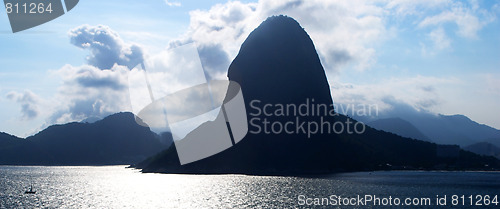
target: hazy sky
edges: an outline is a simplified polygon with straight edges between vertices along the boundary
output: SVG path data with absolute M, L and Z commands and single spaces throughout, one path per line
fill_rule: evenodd
M 309 34 L 314 42 L 326 71 L 331 86 L 334 102 L 344 104 L 378 104 L 381 111 L 389 111 L 399 104 L 410 105 L 417 111 L 445 114 L 463 114 L 480 123 L 500 128 L 500 13 L 500 3 L 496 1 L 403 0 L 391 1 L 295 0 L 230 1 L 155 0 L 151 1 L 111 0 L 103 1 L 84 0 L 68 13 L 51 22 L 16 34 L 12 34 L 5 10 L 0 13 L 0 106 L 0 131 L 24 137 L 33 134 L 49 125 L 81 120 L 90 117 L 102 117 L 115 112 L 130 110 L 127 80 L 128 67 L 139 59 L 165 53 L 171 48 L 186 43 L 195 43 L 206 71 L 214 78 L 224 78 L 231 60 L 235 57 L 241 44 L 250 32 L 269 16 L 283 14 L 295 18 Z M 176 81 L 183 81 L 182 74 L 179 70 L 171 75 L 180 75 Z

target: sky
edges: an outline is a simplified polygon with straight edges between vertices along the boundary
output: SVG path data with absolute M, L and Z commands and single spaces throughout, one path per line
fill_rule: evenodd
M 226 79 L 227 69 L 248 34 L 269 16 L 283 14 L 296 19 L 310 36 L 316 47 L 330 84 L 334 103 L 343 105 L 376 104 L 380 111 L 391 112 L 400 105 L 409 106 L 411 110 L 428 114 L 462 114 L 480 123 L 500 129 L 500 13 L 499 1 L 405 0 L 385 1 L 295 0 L 225 1 L 159 0 L 143 1 L 121 0 L 84 0 L 63 16 L 42 25 L 17 33 L 12 33 L 6 12 L 0 12 L 0 131 L 23 137 L 30 136 L 51 125 L 83 120 L 89 117 L 102 117 L 121 111 L 132 111 L 127 76 L 133 66 L 142 60 L 156 60 L 160 56 L 174 56 L 169 51 L 188 43 L 196 44 L 203 68 L 211 79 Z M 169 71 L 167 85 L 188 86 L 189 78 L 180 68 Z M 176 63 L 179 59 L 165 58 L 164 62 Z

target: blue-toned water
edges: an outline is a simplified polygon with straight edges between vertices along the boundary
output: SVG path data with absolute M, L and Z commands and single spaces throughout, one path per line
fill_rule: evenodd
M 325 176 L 307 177 L 283 177 L 232 175 L 183 175 L 161 174 L 143 174 L 136 170 L 126 169 L 122 166 L 86 167 L 26 167 L 0 166 L 0 208 L 249 208 L 282 208 L 313 207 L 317 206 L 333 208 L 500 208 L 500 204 L 495 204 L 494 196 L 500 195 L 500 172 L 414 172 L 406 171 L 346 173 Z M 437 205 L 436 196 L 443 198 L 446 194 L 445 206 Z M 23 194 L 32 183 L 36 194 Z M 420 206 L 411 206 L 403 205 L 406 198 Z M 359 205 L 359 196 L 363 202 L 370 196 L 373 200 L 364 205 Z M 344 203 L 354 204 L 350 206 L 338 205 Z M 423 206 L 428 199 L 431 205 Z M 399 199 L 399 207 L 395 205 Z M 377 197 L 379 202 L 373 202 Z M 474 206 L 470 206 L 471 199 Z M 456 198 L 453 202 L 453 194 Z

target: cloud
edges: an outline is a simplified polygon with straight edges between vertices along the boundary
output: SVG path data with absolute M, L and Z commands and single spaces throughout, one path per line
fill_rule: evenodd
M 387 1 L 387 3 L 384 7 L 389 10 L 394 12 L 395 15 L 399 17 L 416 16 L 422 16 L 425 12 L 429 10 L 440 9 L 448 7 L 452 2 L 452 0 L 421 0 L 417 1 L 411 0 L 390 0 L 392 1 Z
M 492 11 L 496 13 L 500 14 L 500 4 L 498 3 L 492 6 Z
M 235 57 L 241 44 L 252 29 L 259 25 L 260 20 L 253 21 L 256 4 L 254 3 L 245 4 L 237 1 L 222 4 L 218 4 L 212 7 L 209 11 L 195 10 L 190 12 L 190 23 L 188 32 L 178 39 L 170 42 L 170 49 L 185 44 L 195 42 L 198 46 L 198 50 L 205 70 L 210 73 L 210 77 L 219 77 L 216 75 L 223 75 L 224 78 L 231 60 Z
M 447 23 L 454 23 L 458 27 L 457 34 L 463 37 L 473 39 L 477 38 L 477 32 L 483 28 L 487 24 L 493 21 L 495 17 L 494 15 L 483 9 L 479 9 L 477 1 L 472 1 L 468 4 L 461 2 L 453 2 L 450 7 L 440 13 L 439 14 L 427 17 L 420 22 L 418 26 L 422 28 L 432 26 L 441 26 Z
M 423 86 L 420 88 L 424 91 L 429 92 L 435 92 L 435 90 L 436 90 L 434 86 L 430 85 L 426 85 L 428 86 Z
M 450 47 L 451 43 L 451 41 L 446 35 L 443 28 L 441 27 L 438 28 L 432 31 L 428 34 L 428 36 L 432 41 L 433 42 L 436 49 L 441 50 L 445 49 Z
M 22 119 L 25 120 L 31 120 L 35 118 L 39 115 L 39 109 L 38 107 L 40 99 L 37 95 L 32 92 L 28 90 L 25 91 L 21 93 L 14 91 L 7 93 L 6 98 L 10 100 L 14 101 L 21 105 L 21 109 Z
M 191 43 L 171 48 L 160 53 L 148 57 L 144 64 L 146 74 L 139 68 L 135 68 L 128 73 L 128 81 L 131 100 L 134 114 L 138 112 L 153 100 L 159 99 L 167 95 L 186 88 L 205 83 L 207 82 L 207 76 L 204 71 L 196 44 Z M 148 81 L 149 87 L 146 82 L 146 76 Z
M 487 74 L 485 75 L 481 75 L 482 78 L 485 82 L 486 80 L 486 91 L 487 91 L 495 95 L 500 96 L 500 86 L 498 85 L 500 82 L 500 74 Z
M 77 47 L 90 50 L 90 54 L 87 58 L 87 63 L 101 69 L 110 69 L 116 64 L 126 66 L 130 69 L 143 61 L 143 54 L 142 50 L 139 46 L 125 43 L 116 32 L 112 31 L 108 26 L 101 25 L 95 26 L 83 25 L 69 31 L 70 42 Z
M 347 68 L 353 68 L 361 71 L 372 68 L 377 61 L 377 45 L 396 36 L 401 26 L 405 27 L 409 24 L 404 19 L 411 17 L 411 26 L 417 26 L 417 32 L 427 33 L 426 37 L 431 41 L 431 46 L 421 43 L 424 54 L 432 54 L 440 50 L 450 48 L 452 44 L 448 24 L 451 23 L 457 26 L 456 34 L 466 38 L 477 38 L 477 33 L 487 24 L 495 19 L 494 12 L 479 8 L 476 1 L 467 2 L 447 0 L 432 0 L 414 1 L 410 0 L 376 1 L 286 0 L 261 0 L 256 3 L 245 3 L 234 1 L 216 5 L 207 10 L 195 10 L 190 12 L 190 25 L 187 33 L 179 39 L 172 41 L 171 45 L 193 42 L 197 43 L 199 47 L 207 49 L 221 55 L 221 60 L 205 58 L 211 53 L 199 53 L 205 66 L 217 66 L 215 70 L 210 68 L 209 73 L 224 74 L 229 61 L 235 57 L 242 43 L 251 31 L 269 16 L 282 14 L 295 18 L 308 33 L 314 42 L 322 63 L 329 74 L 338 73 Z M 493 5 L 492 11 L 498 7 Z M 396 23 L 389 26 L 389 22 Z
M 344 114 L 353 115 L 352 111 L 343 112 L 348 106 L 361 107 L 366 107 L 373 106 L 377 108 L 377 115 L 369 115 L 368 118 L 376 118 L 389 113 L 393 116 L 399 114 L 401 110 L 416 112 L 424 112 L 431 113 L 442 104 L 446 93 L 444 90 L 447 86 L 456 84 L 460 81 L 455 78 L 443 78 L 420 76 L 415 77 L 401 78 L 388 78 L 376 83 L 360 85 L 337 83 L 332 86 L 332 93 L 335 103 L 345 108 L 343 109 L 337 108 L 340 113 Z
M 167 0 L 164 0 L 167 5 L 171 7 L 180 7 L 181 5 L 181 3 L 179 2 Z
M 228 69 L 230 61 L 227 52 L 222 49 L 221 45 L 204 45 L 199 47 L 198 46 L 198 51 L 203 68 L 207 73 L 210 79 L 212 77 L 220 79 L 226 76 L 225 69 Z
M 142 54 L 142 50 L 138 50 L 141 54 L 125 53 L 134 47 L 119 38 L 118 34 L 106 26 L 81 26 L 70 31 L 70 35 L 73 44 L 79 47 L 90 48 L 91 54 L 88 65 L 77 66 L 67 65 L 58 70 L 51 72 L 56 76 L 61 77 L 62 83 L 55 99 L 59 102 L 53 113 L 48 117 L 47 124 L 64 123 L 75 121 L 80 121 L 89 117 L 96 117 L 103 118 L 114 113 L 124 111 L 137 112 L 151 101 L 151 96 L 157 99 L 174 92 L 188 87 L 207 82 L 202 65 L 209 71 L 215 71 L 222 65 L 229 64 L 228 57 L 224 55 L 225 51 L 220 50 L 219 46 L 204 45 L 197 48 L 195 44 L 173 43 L 169 49 L 153 55 Z M 144 64 L 147 74 L 136 68 L 128 69 L 133 65 L 123 66 L 129 64 L 131 60 L 139 60 Z M 151 89 L 152 95 L 149 94 L 144 75 L 147 75 Z M 205 60 L 200 60 L 199 54 L 204 54 Z M 148 58 L 143 60 L 143 56 Z
M 308 1 L 297 0 L 293 1 L 280 1 L 262 0 L 257 3 L 242 3 L 238 1 L 231 1 L 224 4 L 217 4 L 207 11 L 197 10 L 190 12 L 190 24 L 188 32 L 181 38 L 172 42 L 171 45 L 193 42 L 198 43 L 201 58 L 205 67 L 212 73 L 225 74 L 230 61 L 236 56 L 241 45 L 250 32 L 269 16 L 283 14 L 295 18 L 306 30 L 313 40 L 318 50 L 322 62 L 327 70 L 331 72 L 338 72 L 345 64 L 354 63 L 356 69 L 365 70 L 375 63 L 375 49 L 370 45 L 382 39 L 387 32 L 382 19 L 383 13 L 382 9 L 372 4 L 363 2 L 314 0 Z M 219 54 L 222 58 L 214 59 L 213 53 Z
M 424 43 L 420 42 L 421 50 L 423 56 L 433 56 L 437 54 L 440 51 L 447 49 L 451 47 L 451 39 L 447 36 L 445 31 L 442 27 L 438 27 L 427 34 L 426 35 L 428 39 L 432 42 L 432 46 L 430 47 Z
M 58 102 L 54 112 L 48 117 L 47 124 L 61 123 L 65 123 L 73 121 L 79 121 L 91 117 L 98 117 L 102 118 L 114 113 L 122 111 L 129 111 L 131 110 L 127 84 L 127 74 L 129 70 L 124 66 L 115 65 L 109 70 L 102 70 L 90 65 L 76 66 L 67 65 L 56 71 L 52 72 L 53 74 L 61 77 L 63 82 L 58 91 L 56 98 Z
M 384 118 L 399 117 L 409 121 L 424 117 L 438 115 L 437 113 L 446 115 L 463 114 L 480 123 L 487 124 L 496 128 L 499 128 L 497 109 L 500 99 L 500 89 L 497 84 L 500 80 L 498 74 L 481 74 L 477 75 L 467 75 L 457 78 L 444 78 L 425 76 L 390 78 L 375 83 L 359 85 L 336 82 L 332 87 L 332 94 L 337 111 L 366 122 L 371 120 Z
M 67 65 L 56 71 L 51 71 L 53 75 L 60 77 L 63 80 L 54 99 L 58 103 L 53 105 L 53 112 L 49 115 L 45 126 L 57 123 L 65 123 L 75 121 L 80 121 L 89 117 L 96 117 L 103 118 L 114 113 L 124 111 L 131 111 L 130 99 L 128 88 L 128 80 L 127 76 L 131 69 L 143 61 L 144 54 L 140 47 L 123 41 L 118 34 L 107 26 L 101 25 L 95 26 L 83 25 L 71 30 L 68 35 L 72 44 L 78 47 L 90 50 L 90 55 L 87 57 L 88 65 L 77 66 Z
M 82 67 L 82 68 L 75 72 L 74 72 L 72 80 L 76 82 L 80 87 L 87 88 L 100 88 L 104 89 L 109 88 L 115 90 L 122 90 L 128 86 L 124 83 L 119 76 L 116 76 L 118 70 L 110 70 L 104 71 L 93 69 L 89 67 L 89 68 Z

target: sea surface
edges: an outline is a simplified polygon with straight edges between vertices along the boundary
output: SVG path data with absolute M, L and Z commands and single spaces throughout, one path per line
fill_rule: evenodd
M 110 166 L 44 167 L 0 166 L 0 208 L 256 208 L 396 208 L 500 208 L 500 203 L 495 203 L 495 196 L 500 196 L 500 172 L 441 172 L 395 171 L 346 173 L 322 176 L 298 177 L 229 175 L 185 175 L 163 174 L 142 174 L 138 170 L 128 169 L 123 166 Z M 23 194 L 32 183 L 35 194 Z M 408 198 L 412 206 L 404 205 Z M 441 202 L 447 205 L 437 205 L 439 197 Z M 429 201 L 428 205 L 424 205 L 427 197 Z M 370 196 L 373 201 L 366 201 Z M 375 202 L 377 197 L 379 202 Z

